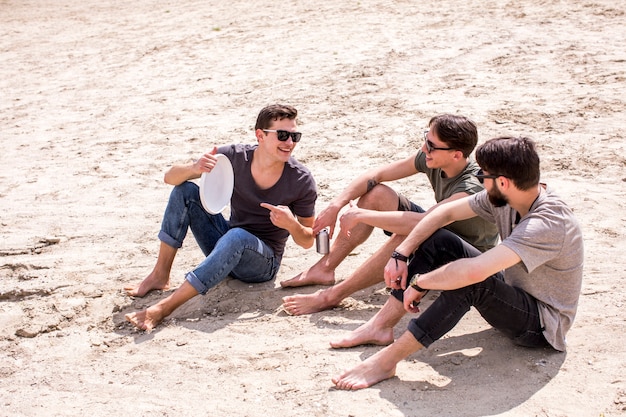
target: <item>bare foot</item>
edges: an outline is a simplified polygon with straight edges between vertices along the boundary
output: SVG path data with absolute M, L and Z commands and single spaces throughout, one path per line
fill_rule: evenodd
M 328 297 L 328 290 L 320 290 L 310 294 L 295 294 L 297 295 L 283 297 L 283 307 L 290 315 L 299 315 L 310 314 L 336 307 L 342 301 L 336 302 Z
M 129 296 L 138 297 L 143 297 L 149 292 L 153 290 L 160 290 L 165 291 L 169 290 L 170 286 L 169 278 L 169 274 L 164 278 L 160 277 L 154 271 L 144 279 L 139 285 L 126 287 L 124 289 Z
M 323 265 L 323 259 L 307 270 L 288 280 L 280 282 L 281 287 L 296 287 L 312 285 L 325 285 L 327 286 L 335 284 L 335 275 L 334 270 L 327 271 L 323 271 L 321 266 L 317 265 Z
M 136 312 L 126 314 L 125 319 L 131 323 L 139 329 L 149 332 L 157 325 L 162 321 L 163 317 L 163 313 L 159 307 L 156 305 L 148 308 L 148 309 Z
M 337 389 L 348 390 L 355 390 L 367 388 L 377 383 L 395 376 L 396 370 L 395 364 L 390 368 L 385 365 L 384 361 L 380 360 L 381 352 L 378 353 L 351 369 L 338 376 L 331 378 Z
M 330 346 L 333 348 L 347 348 L 366 344 L 381 345 L 385 346 L 394 342 L 393 331 L 393 327 L 376 327 L 369 321 L 340 339 L 330 342 Z

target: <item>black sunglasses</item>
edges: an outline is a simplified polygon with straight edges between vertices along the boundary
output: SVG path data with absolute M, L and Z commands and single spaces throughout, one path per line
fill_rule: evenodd
M 432 153 L 433 150 L 454 150 L 454 148 L 444 147 L 436 147 L 427 137 L 429 130 L 424 130 L 424 137 L 428 153 Z
M 478 169 L 480 170 L 475 174 L 474 175 L 479 181 L 482 185 L 484 183 L 484 179 L 495 179 L 505 175 L 497 174 L 484 174 L 484 172 L 482 169 Z
M 263 129 L 263 132 L 276 132 L 277 134 L 277 139 L 280 141 L 284 142 L 288 140 L 290 136 L 291 137 L 293 142 L 296 143 L 300 141 L 302 134 L 301 132 L 292 132 L 284 130 L 277 130 Z

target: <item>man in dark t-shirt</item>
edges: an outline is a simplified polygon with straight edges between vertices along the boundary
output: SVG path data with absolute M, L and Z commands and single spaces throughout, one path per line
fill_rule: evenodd
M 276 104 L 266 107 L 259 113 L 255 127 L 255 133 L 258 143 L 254 145 L 233 145 L 216 147 L 191 163 L 173 166 L 165 173 L 165 182 L 174 186 L 164 215 L 159 237 L 161 244 L 157 261 L 151 273 L 138 285 L 125 288 L 130 296 L 141 297 L 153 290 L 169 290 L 171 268 L 176 254 L 190 229 L 206 257 L 202 263 L 186 274 L 185 282 L 171 295 L 145 310 L 127 314 L 126 319 L 140 329 L 149 331 L 182 304 L 198 294 L 203 294 L 229 276 L 247 283 L 258 283 L 274 279 L 279 268 L 287 239 L 290 234 L 297 245 L 309 249 L 315 240 L 312 230 L 317 193 L 315 181 L 307 168 L 291 156 L 302 135 L 297 130 L 297 110 L 290 106 Z M 234 186 L 230 204 L 230 219 L 226 220 L 222 214 L 209 214 L 202 206 L 198 185 L 188 180 L 196 179 L 216 166 L 218 153 L 227 156 L 233 168 Z

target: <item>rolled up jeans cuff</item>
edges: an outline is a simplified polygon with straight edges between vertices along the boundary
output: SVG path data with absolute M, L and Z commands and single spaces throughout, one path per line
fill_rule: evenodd
M 203 295 L 207 292 L 209 288 L 206 287 L 197 277 L 194 273 L 195 272 L 188 272 L 185 277 L 186 281 L 190 283 L 195 290 L 200 294 Z
M 177 241 L 165 232 L 164 231 L 160 231 L 158 235 L 159 240 L 164 243 L 174 248 L 179 249 L 182 247 L 182 242 Z
M 426 348 L 427 348 L 435 341 L 431 337 L 426 334 L 417 324 L 417 320 L 413 319 L 408 323 L 407 329 L 415 338 L 420 344 Z
M 393 289 L 390 291 L 390 295 L 392 296 L 402 303 L 403 303 L 404 297 L 403 299 L 404 294 L 404 290 L 400 289 Z

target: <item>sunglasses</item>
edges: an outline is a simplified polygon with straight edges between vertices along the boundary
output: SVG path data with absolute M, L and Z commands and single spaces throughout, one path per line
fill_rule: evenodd
M 428 135 L 429 130 L 424 130 L 424 138 L 426 145 L 426 146 L 428 153 L 432 153 L 433 150 L 454 150 L 453 148 L 445 147 L 437 147 L 429 140 L 427 135 Z
M 291 137 L 293 142 L 296 143 L 300 141 L 302 134 L 303 133 L 297 132 L 292 132 L 284 130 L 279 130 L 263 129 L 263 132 L 276 132 L 277 136 L 277 139 L 282 142 L 288 141 L 287 140 Z
M 480 170 L 475 174 L 474 175 L 479 181 L 482 185 L 484 183 L 484 179 L 495 179 L 505 175 L 497 174 L 484 174 L 484 172 L 482 169 L 478 169 Z

